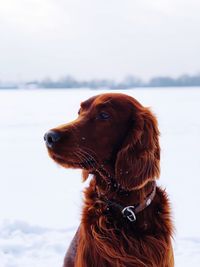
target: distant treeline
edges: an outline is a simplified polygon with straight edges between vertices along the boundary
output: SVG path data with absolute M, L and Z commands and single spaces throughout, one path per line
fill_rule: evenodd
M 0 88 L 4 89 L 21 88 L 80 88 L 86 88 L 97 89 L 101 88 L 116 89 L 126 89 L 140 87 L 173 87 L 200 86 L 200 74 L 196 75 L 183 75 L 177 78 L 174 78 L 166 76 L 155 77 L 151 79 L 147 82 L 142 81 L 141 79 L 134 76 L 127 76 L 126 78 L 119 82 L 113 80 L 107 79 L 78 80 L 70 76 L 66 76 L 66 77 L 55 80 L 50 79 L 50 78 L 39 81 L 36 80 L 23 83 L 0 83 Z

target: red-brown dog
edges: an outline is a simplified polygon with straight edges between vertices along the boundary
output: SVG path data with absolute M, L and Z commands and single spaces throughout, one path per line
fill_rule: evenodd
M 65 257 L 64 267 L 165 267 L 174 267 L 173 252 L 171 242 L 172 231 L 173 227 L 170 216 L 170 208 L 166 192 L 156 186 L 156 180 L 159 176 L 160 149 L 159 144 L 159 133 L 155 116 L 132 97 L 122 94 L 107 93 L 93 97 L 82 103 L 76 120 L 68 124 L 60 126 L 51 130 L 44 135 L 49 154 L 56 162 L 67 168 L 81 168 L 83 172 L 83 178 L 87 180 L 88 174 L 94 175 L 89 186 L 85 191 L 85 199 L 80 226 Z

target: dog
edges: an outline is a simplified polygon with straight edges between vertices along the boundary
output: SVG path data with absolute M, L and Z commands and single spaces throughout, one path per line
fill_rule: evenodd
M 156 185 L 156 181 L 159 177 L 160 171 L 160 156 L 159 133 L 156 117 L 152 113 L 149 108 L 144 107 L 135 99 L 128 95 L 117 93 L 107 93 L 92 97 L 81 103 L 77 119 L 70 123 L 59 126 L 48 131 L 44 137 L 50 158 L 65 168 L 77 168 L 82 169 L 83 182 L 87 179 L 89 174 L 93 175 L 89 184 L 84 193 L 85 198 L 80 225 L 73 239 L 64 259 L 64 267 L 174 267 L 174 261 L 173 250 L 171 241 L 173 234 L 173 224 L 171 218 L 170 205 L 166 191 Z

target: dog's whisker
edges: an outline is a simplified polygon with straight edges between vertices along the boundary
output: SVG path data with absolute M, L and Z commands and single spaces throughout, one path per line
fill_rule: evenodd
M 79 155 L 81 162 L 81 166 L 84 166 L 85 163 L 89 168 L 89 163 L 87 158 L 79 151 L 77 151 L 78 156 Z
M 89 163 L 93 164 L 92 165 L 92 167 L 96 167 L 98 166 L 98 163 L 94 156 L 93 156 L 89 153 L 86 151 L 82 149 L 83 150 L 81 150 L 84 155 L 89 157 L 90 158 L 88 159 L 93 161 Z M 96 166 L 95 165 L 96 163 Z
M 91 161 L 95 161 L 96 162 L 94 158 L 88 153 L 85 151 L 81 149 L 78 150 L 78 151 L 80 155 L 82 155 L 86 162 L 86 163 L 88 166 L 88 167 L 92 166 L 90 167 L 95 167 L 94 163 Z
M 83 162 L 84 163 L 88 165 L 88 161 L 86 157 L 81 153 L 80 153 L 79 149 L 78 151 L 74 152 L 74 154 L 78 159 L 79 161 L 80 159 L 80 163 L 79 163 L 82 168 L 84 167 L 84 166 Z
M 78 161 L 80 161 L 80 163 L 84 160 L 80 154 L 80 153 L 77 152 L 79 151 L 75 151 L 73 152 L 74 156 L 78 158 Z
M 82 151 L 82 153 L 84 153 L 85 155 L 88 156 L 89 158 L 96 162 L 96 163 L 98 162 L 96 160 L 94 156 L 91 155 L 94 154 L 95 155 L 95 152 L 91 150 L 88 147 L 87 150 L 80 149 Z M 91 153 L 89 153 L 89 150 L 91 151 Z M 88 151 L 87 150 L 88 150 Z M 92 153 L 92 154 L 91 154 Z

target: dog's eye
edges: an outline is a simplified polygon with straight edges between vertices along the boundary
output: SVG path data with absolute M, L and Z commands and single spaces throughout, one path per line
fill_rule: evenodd
M 81 111 L 81 109 L 78 110 L 78 115 L 80 115 Z
M 106 120 L 110 118 L 110 115 L 109 114 L 105 112 L 102 112 L 98 114 L 96 118 L 102 120 Z

